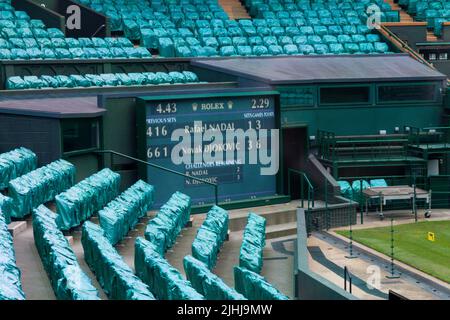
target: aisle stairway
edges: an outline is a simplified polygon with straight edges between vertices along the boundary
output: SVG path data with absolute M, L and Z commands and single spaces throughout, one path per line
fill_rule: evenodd
M 232 20 L 246 19 L 250 19 L 250 17 L 246 9 L 239 0 L 219 0 L 219 4 L 221 5 L 224 10 Z
M 396 3 L 392 0 L 385 0 L 386 3 L 390 4 L 390 5 L 393 10 L 397 10 L 400 11 L 400 21 L 401 23 L 408 22 L 412 22 L 414 21 L 412 17 Z

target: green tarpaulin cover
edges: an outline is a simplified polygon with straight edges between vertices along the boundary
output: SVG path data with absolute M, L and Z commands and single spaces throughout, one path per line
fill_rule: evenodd
M 239 266 L 247 269 L 260 274 L 263 264 L 263 252 L 265 245 L 265 235 L 266 219 L 260 216 L 253 213 L 249 213 L 246 227 L 245 227 L 242 245 L 241 246 L 239 258 Z
M 90 217 L 96 212 L 102 208 L 119 194 L 120 182 L 120 175 L 106 168 L 80 182 L 66 191 L 59 194 L 55 197 L 58 216 L 57 215 L 56 223 L 61 230 L 68 230 L 79 225 Z
M 180 272 L 169 264 L 167 260 L 163 258 L 156 247 L 150 242 L 140 237 L 136 239 L 135 248 L 135 267 L 136 273 L 149 287 L 151 291 L 158 299 L 165 300 L 202 300 L 205 298 L 194 289 L 189 281 L 184 279 Z
M 244 296 L 237 292 L 232 288 L 228 287 L 220 278 L 209 270 L 205 264 L 191 256 L 186 256 L 183 261 L 185 271 L 187 278 L 191 283 L 194 288 L 208 300 L 246 300 Z
M 16 264 L 14 247 L 13 244 L 13 239 L 8 229 L 8 224 L 5 218 L 0 205 L 0 300 L 25 300 L 25 295 L 22 289 L 21 280 L 21 273 Z
M 4 189 L 8 186 L 8 182 L 29 172 L 36 169 L 37 165 L 37 156 L 30 150 L 22 147 L 5 153 L 0 154 L 0 190 Z
M 98 213 L 100 225 L 105 231 L 105 237 L 114 245 L 123 239 L 129 231 L 135 227 L 140 218 L 144 217 L 151 208 L 154 200 L 154 187 L 140 180 L 111 202 Z
M 100 284 L 110 299 L 119 300 L 155 300 L 154 296 L 149 290 L 148 286 L 146 285 L 136 276 L 117 251 L 111 244 L 105 236 L 104 231 L 101 227 L 88 221 L 83 225 L 81 242 L 83 247 L 85 260 L 91 269 L 95 274 Z
M 36 209 L 33 210 L 33 231 L 35 244 L 44 267 L 48 275 L 54 291 L 57 298 L 61 300 L 99 300 L 98 291 L 92 284 L 88 276 L 83 272 L 69 243 L 55 223 L 56 215 L 42 204 Z
M 56 195 L 70 188 L 74 183 L 76 169 L 72 164 L 64 160 L 58 160 L 45 166 L 41 167 L 11 181 L 8 186 L 9 196 L 13 201 L 13 209 L 11 213 L 11 217 L 18 218 L 22 218 L 29 214 L 33 208 L 37 207 L 41 204 L 45 203 L 54 199 Z
M 235 266 L 234 268 L 235 290 L 250 300 L 289 300 L 289 298 L 280 292 L 274 287 L 269 283 L 263 277 L 256 273 L 241 267 Z
M 182 229 L 189 221 L 191 209 L 191 198 L 188 196 L 179 192 L 175 192 L 171 197 L 161 208 L 154 219 L 150 220 L 146 228 L 145 237 L 148 241 L 152 242 L 155 246 L 160 254 L 164 254 L 175 242 L 178 235 Z
M 207 214 L 206 218 L 202 225 L 198 230 L 196 237 L 192 244 L 192 253 L 193 257 L 206 264 L 209 269 L 213 269 L 216 263 L 218 253 L 227 236 L 229 216 L 227 211 L 217 206 L 213 206 L 211 210 Z

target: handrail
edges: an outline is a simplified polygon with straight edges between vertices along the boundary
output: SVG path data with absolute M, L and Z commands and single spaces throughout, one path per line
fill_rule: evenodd
M 349 293 L 352 293 L 352 278 L 350 272 L 348 270 L 347 266 L 344 266 L 344 290 L 347 291 L 347 278 L 349 281 Z
M 396 47 L 397 45 L 397 48 L 404 52 L 409 54 L 410 55 L 418 61 L 428 66 L 433 69 L 436 69 L 432 64 L 427 61 L 419 54 L 410 47 L 401 39 L 394 33 L 385 26 L 380 24 L 380 32 L 383 33 L 387 33 L 387 36 L 391 37 L 396 42 L 392 41 L 392 43 L 393 43 L 397 42 Z
M 117 152 L 113 150 L 97 150 L 93 153 L 104 154 L 110 154 L 111 158 L 111 167 L 113 163 L 113 157 L 114 155 L 128 159 L 163 171 L 173 174 L 177 175 L 210 185 L 214 187 L 215 199 L 215 204 L 218 205 L 218 184 L 210 182 L 206 180 L 199 178 L 191 176 L 187 174 L 163 167 L 134 157 Z
M 314 208 L 314 189 L 312 183 L 304 172 L 292 168 L 288 168 L 288 193 L 291 197 L 291 174 L 296 174 L 301 177 L 300 178 L 301 205 L 303 209 L 304 207 L 304 181 L 306 181 L 308 188 L 308 209 L 313 208 Z

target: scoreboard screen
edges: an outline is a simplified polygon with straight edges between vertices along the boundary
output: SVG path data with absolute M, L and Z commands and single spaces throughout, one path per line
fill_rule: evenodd
M 247 136 L 242 147 L 237 140 L 227 141 L 227 133 L 251 131 L 259 133 L 263 129 L 277 129 L 278 123 L 275 105 L 277 96 L 274 92 L 240 92 L 218 94 L 155 96 L 138 98 L 137 116 L 139 135 L 140 158 L 159 166 L 188 175 L 188 178 L 148 166 L 141 171 L 149 183 L 155 186 L 155 206 L 159 206 L 168 200 L 171 194 L 177 190 L 191 196 L 194 206 L 214 203 L 214 186 L 202 182 L 206 181 L 219 185 L 218 194 L 221 203 L 276 195 L 277 175 L 261 175 L 260 163 L 249 163 L 248 157 L 237 157 L 238 150 L 263 152 L 267 153 L 272 144 L 270 136 L 266 139 L 267 143 L 260 143 L 261 136 Z M 223 141 L 204 139 L 208 132 L 222 135 Z M 215 156 L 213 160 L 203 157 L 206 151 Z M 227 152 L 233 156 L 227 159 Z M 194 177 L 204 181 L 189 178 Z

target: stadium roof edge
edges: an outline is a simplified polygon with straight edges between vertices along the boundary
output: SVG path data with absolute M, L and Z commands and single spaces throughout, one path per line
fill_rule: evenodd
M 446 75 L 434 70 L 405 54 L 382 54 L 378 55 L 350 55 L 294 56 L 251 58 L 236 58 L 192 60 L 193 66 L 216 71 L 240 77 L 259 81 L 270 84 L 315 83 L 333 83 L 399 81 L 442 81 L 447 79 Z

